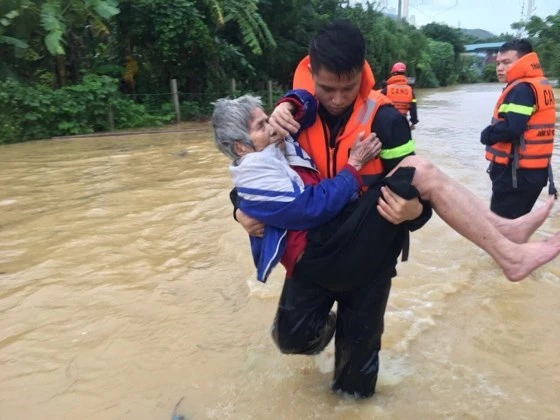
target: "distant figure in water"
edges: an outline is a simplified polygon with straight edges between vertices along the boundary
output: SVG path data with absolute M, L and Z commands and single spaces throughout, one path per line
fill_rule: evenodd
M 385 95 L 392 101 L 396 109 L 406 118 L 410 112 L 410 129 L 413 130 L 418 122 L 417 103 L 413 88 L 408 84 L 408 80 L 406 76 L 406 65 L 401 62 L 397 62 L 392 67 L 390 75 L 380 92 Z

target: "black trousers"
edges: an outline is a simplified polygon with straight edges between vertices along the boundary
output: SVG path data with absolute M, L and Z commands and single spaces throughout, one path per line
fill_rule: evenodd
M 504 218 L 513 219 L 529 213 L 532 209 L 543 189 L 549 180 L 549 174 L 548 169 L 518 169 L 516 173 L 518 186 L 514 188 L 511 162 L 508 166 L 491 163 L 488 169 L 489 176 L 492 182 L 492 194 L 490 206 L 491 211 Z
M 491 211 L 504 218 L 513 219 L 517 218 L 530 212 L 537 200 L 541 192 L 544 187 L 538 187 L 531 189 L 517 189 L 512 188 L 508 190 L 499 189 L 493 189 L 490 207 Z
M 285 280 L 273 326 L 272 337 L 281 351 L 288 354 L 317 354 L 325 348 L 335 334 L 335 365 L 332 389 L 360 397 L 369 397 L 374 394 L 379 367 L 379 354 L 384 324 L 384 315 L 391 287 L 391 280 L 396 274 L 397 259 L 408 231 L 399 225 L 393 225 L 381 217 L 376 209 L 381 185 L 387 185 L 400 196 L 409 199 L 420 195 L 412 185 L 415 168 L 399 168 L 395 173 L 367 191 L 359 200 L 346 208 L 334 219 L 321 227 L 308 232 L 306 248 L 302 258 L 296 265 L 291 278 Z M 339 304 L 336 316 L 331 310 L 335 301 Z
M 334 292 L 308 281 L 291 278 L 285 280 L 272 330 L 273 339 L 282 352 L 288 354 L 317 354 L 325 348 L 335 333 L 335 363 L 332 389 L 360 397 L 371 397 L 375 391 L 379 367 L 379 352 L 381 348 L 381 338 L 384 327 L 384 315 L 391 286 L 391 276 L 377 278 L 365 286 L 348 291 Z M 330 310 L 336 300 L 338 307 L 336 315 Z

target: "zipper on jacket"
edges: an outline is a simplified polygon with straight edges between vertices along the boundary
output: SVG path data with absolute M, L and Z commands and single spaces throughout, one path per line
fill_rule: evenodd
M 329 143 L 330 136 L 329 134 L 329 130 L 325 122 L 321 119 L 321 123 L 322 125 L 324 138 L 325 146 L 326 157 L 327 161 L 326 163 L 327 173 L 327 177 L 330 178 L 332 177 L 331 170 L 332 170 L 331 165 L 331 151 Z
M 331 130 L 323 118 L 324 116 L 319 115 L 323 130 L 327 159 L 327 174 L 330 179 L 337 174 L 337 166 L 336 157 L 339 147 L 337 139 L 340 134 L 344 132 L 347 121 L 351 115 L 351 107 L 345 112 L 349 115 L 345 115 L 338 117 L 334 125 Z
M 337 142 L 334 149 L 333 154 L 333 175 L 331 176 L 336 176 L 337 172 L 336 163 L 337 159 L 337 155 L 339 148 L 339 143 Z

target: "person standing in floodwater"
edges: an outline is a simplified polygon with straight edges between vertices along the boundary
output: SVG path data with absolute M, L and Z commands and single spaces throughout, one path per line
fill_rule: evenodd
M 503 44 L 499 50 L 496 60 L 496 72 L 499 81 L 507 83 L 495 106 L 491 124 L 482 131 L 480 140 L 486 147 L 485 157 L 490 163 L 487 171 L 492 182 L 491 210 L 502 217 L 514 219 L 530 212 L 544 187 L 549 183 L 549 195 L 558 195 L 553 180 L 551 165 L 556 118 L 555 101 L 552 87 L 544 75 L 537 55 L 528 41 L 523 39 L 516 39 Z
M 417 103 L 413 88 L 408 84 L 408 80 L 406 76 L 406 65 L 401 62 L 397 62 L 392 67 L 389 79 L 386 82 L 386 86 L 382 88 L 381 93 L 388 97 L 393 103 L 396 109 L 406 118 L 410 112 L 410 129 L 414 130 L 416 125 L 419 121 L 417 111 Z

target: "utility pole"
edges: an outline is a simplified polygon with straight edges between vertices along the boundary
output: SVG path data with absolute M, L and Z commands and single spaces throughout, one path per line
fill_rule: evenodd
M 403 17 L 406 19 L 408 18 L 409 6 L 409 0 L 398 0 L 398 5 L 397 20 L 398 22 L 402 21 Z
M 527 4 L 526 21 L 529 21 L 536 9 L 535 2 L 534 0 L 528 0 Z

